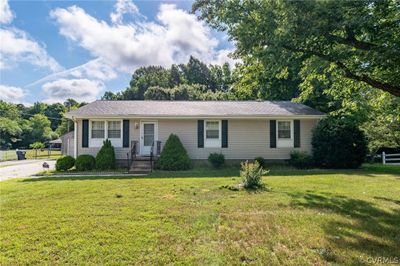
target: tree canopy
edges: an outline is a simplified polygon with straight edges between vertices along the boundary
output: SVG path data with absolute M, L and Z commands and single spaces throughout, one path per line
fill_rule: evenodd
M 216 100 L 234 97 L 231 92 L 233 81 L 232 74 L 228 63 L 221 65 L 207 65 L 194 57 L 190 57 L 188 63 L 179 65 L 173 64 L 170 68 L 166 68 L 159 66 L 150 66 L 138 68 L 133 74 L 128 88 L 121 92 L 115 93 L 108 91 L 103 95 L 102 99 L 107 100 L 200 100 Z
M 261 64 L 265 69 L 264 74 L 273 76 L 283 71 L 288 71 L 293 62 L 301 63 L 301 67 L 319 71 L 335 72 L 338 83 L 343 79 L 349 79 L 388 92 L 393 95 L 400 96 L 400 22 L 400 6 L 396 0 L 382 1 L 251 1 L 234 0 L 230 1 L 206 0 L 197 0 L 192 7 L 195 12 L 199 12 L 199 16 L 217 29 L 226 30 L 230 37 L 237 45 L 236 54 L 247 61 L 251 59 L 252 64 Z

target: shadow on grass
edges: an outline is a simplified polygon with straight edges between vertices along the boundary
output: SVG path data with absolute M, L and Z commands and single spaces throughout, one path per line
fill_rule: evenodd
M 29 182 L 52 181 L 68 181 L 91 180 L 128 179 L 139 179 L 168 178 L 207 178 L 211 177 L 214 178 L 239 177 L 239 169 L 235 167 L 226 167 L 221 169 L 203 168 L 197 168 L 192 170 L 184 171 L 163 171 L 157 170 L 153 172 L 148 175 L 142 176 L 126 176 L 116 174 L 111 176 L 96 176 L 96 174 L 91 175 L 73 176 L 68 175 L 62 176 L 50 176 L 37 178 L 33 178 L 23 179 L 22 182 Z
M 332 244 L 340 249 L 357 251 L 366 255 L 365 259 L 369 257 L 398 257 L 400 253 L 400 209 L 397 208 L 390 211 L 383 210 L 371 203 L 366 201 L 339 196 L 328 193 L 318 193 L 310 192 L 308 193 L 292 193 L 288 194 L 292 197 L 292 206 L 314 209 L 320 212 L 330 212 L 341 215 L 345 219 L 335 220 L 331 220 L 325 224 L 323 228 Z M 353 259 L 355 264 L 366 264 L 366 261 L 355 256 Z M 378 197 L 378 199 L 392 202 L 398 204 L 398 200 Z M 340 260 L 340 256 L 335 258 Z
M 96 174 L 84 176 L 70 176 L 66 175 L 61 177 L 56 177 L 48 176 L 48 177 L 24 179 L 23 182 L 51 181 L 80 180 L 118 179 L 132 179 L 155 178 L 192 178 L 211 177 L 216 178 L 235 177 L 239 176 L 239 166 L 227 166 L 220 169 L 214 169 L 210 167 L 198 166 L 193 169 L 185 171 L 163 171 L 157 170 L 146 176 L 118 176 L 118 172 L 113 176 L 96 176 Z M 397 174 L 400 167 L 389 167 L 378 165 L 367 165 L 360 169 L 317 169 L 299 170 L 286 165 L 270 165 L 266 167 L 270 169 L 269 176 L 297 176 L 330 175 L 335 174 L 356 175 L 373 176 L 377 174 Z

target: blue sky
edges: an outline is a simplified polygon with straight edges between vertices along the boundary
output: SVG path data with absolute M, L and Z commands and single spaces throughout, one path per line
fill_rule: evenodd
M 127 87 L 132 73 L 137 67 L 149 65 L 161 65 L 167 67 L 174 63 L 185 63 L 191 54 L 208 63 L 219 64 L 234 61 L 227 56 L 235 48 L 224 33 L 214 31 L 190 13 L 192 1 L 134 1 L 128 0 L 106 1 L 14 1 L 0 0 L 0 99 L 12 102 L 30 104 L 36 101 L 61 102 L 67 98 L 74 98 L 79 101 L 92 101 L 99 98 L 107 90 L 118 91 Z

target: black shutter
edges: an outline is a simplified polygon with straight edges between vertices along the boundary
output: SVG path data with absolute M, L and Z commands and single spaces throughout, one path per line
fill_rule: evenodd
M 276 148 L 276 120 L 270 120 L 270 148 Z
M 228 146 L 228 120 L 222 120 L 222 148 L 227 148 Z
M 89 137 L 89 122 L 86 118 L 85 120 L 82 120 L 82 147 L 88 147 Z
M 294 120 L 294 147 L 296 148 L 300 147 L 300 120 Z
M 123 120 L 123 147 L 125 148 L 129 148 L 129 120 Z
M 204 146 L 204 120 L 198 120 L 198 130 L 197 134 L 198 140 L 198 148 L 203 148 Z

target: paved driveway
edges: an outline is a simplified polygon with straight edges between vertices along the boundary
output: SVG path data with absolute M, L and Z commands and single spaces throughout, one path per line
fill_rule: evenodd
M 38 160 L 30 160 L 16 161 L 12 161 L 0 162 L 0 181 L 5 180 L 13 178 L 29 177 L 35 174 L 44 170 L 42 166 L 43 163 L 46 162 L 50 165 L 50 169 L 54 169 L 55 165 L 55 160 L 49 159 L 42 159 Z

